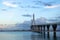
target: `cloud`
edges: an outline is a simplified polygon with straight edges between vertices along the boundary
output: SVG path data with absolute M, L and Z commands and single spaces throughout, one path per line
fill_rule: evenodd
M 59 16 L 57 17 L 55 18 L 59 18 L 60 20 L 60 16 Z
M 21 15 L 25 17 L 29 17 L 33 16 L 28 14 L 26 15 Z
M 19 7 L 24 8 L 41 8 L 38 6 L 32 6 L 30 5 L 24 6 L 23 5 Z
M 6 1 L 7 2 L 2 2 L 3 5 L 10 7 L 18 7 L 18 5 L 10 3 Z
M 47 6 L 43 7 L 46 8 L 55 8 L 60 7 L 60 3 L 59 5 Z
M 6 11 L 6 9 L 2 9 L 2 11 Z
M 57 21 L 57 19 L 48 19 L 48 21 Z

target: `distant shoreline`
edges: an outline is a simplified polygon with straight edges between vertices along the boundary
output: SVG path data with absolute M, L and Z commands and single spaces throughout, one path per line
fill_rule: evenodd
M 0 30 L 0 32 L 30 32 L 28 31 L 33 32 L 35 31 L 27 30 Z M 39 31 L 42 32 L 53 32 L 53 30 L 48 31 L 46 30 L 44 31 Z M 60 30 L 55 31 L 58 32 L 60 32 Z
M 30 30 L 0 30 L 0 32 L 19 32 L 28 31 L 32 31 Z

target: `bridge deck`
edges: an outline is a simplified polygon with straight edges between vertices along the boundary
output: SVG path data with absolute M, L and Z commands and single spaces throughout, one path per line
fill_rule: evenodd
M 57 22 L 53 23 L 49 23 L 39 24 L 35 24 L 35 26 L 38 25 L 54 25 L 55 24 L 60 25 L 60 22 Z

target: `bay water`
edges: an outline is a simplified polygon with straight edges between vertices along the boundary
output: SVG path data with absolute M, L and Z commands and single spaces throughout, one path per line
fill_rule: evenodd
M 55 38 L 53 32 L 50 32 L 48 36 L 47 32 L 44 33 L 46 34 L 42 33 L 30 32 L 0 32 L 0 40 L 60 40 L 60 32 L 56 32 Z

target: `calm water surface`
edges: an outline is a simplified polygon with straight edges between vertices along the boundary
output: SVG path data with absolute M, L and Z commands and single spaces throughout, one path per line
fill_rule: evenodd
M 60 32 L 56 32 L 56 35 L 54 37 L 53 32 L 50 32 L 48 35 L 46 31 L 46 33 L 41 33 L 29 32 L 0 32 L 0 40 L 60 40 Z

